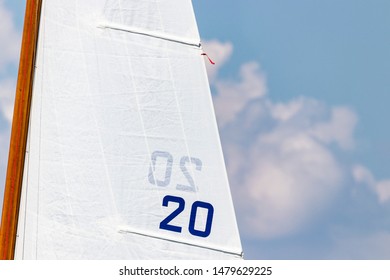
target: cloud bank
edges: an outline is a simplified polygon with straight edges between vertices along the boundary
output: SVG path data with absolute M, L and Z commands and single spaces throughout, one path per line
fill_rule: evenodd
M 351 184 L 358 182 L 371 186 L 371 191 L 377 194 L 379 203 L 387 203 L 390 199 L 390 180 L 376 181 L 369 170 L 361 166 L 343 161 L 343 156 L 353 151 L 355 144 L 354 132 L 358 122 L 358 115 L 348 106 L 330 106 L 316 99 L 301 96 L 285 102 L 274 102 L 267 92 L 266 78 L 259 64 L 255 62 L 249 62 L 241 66 L 237 80 L 227 80 L 219 77 L 215 69 L 211 74 L 211 83 L 214 90 L 214 102 L 226 159 L 229 177 L 239 219 L 240 229 L 243 236 L 249 238 L 272 239 L 290 236 L 303 232 L 332 210 L 332 205 L 340 195 L 351 192 Z M 222 64 L 228 61 L 232 53 L 232 45 L 228 43 L 218 43 L 213 40 L 211 49 L 222 54 L 223 60 L 215 62 Z

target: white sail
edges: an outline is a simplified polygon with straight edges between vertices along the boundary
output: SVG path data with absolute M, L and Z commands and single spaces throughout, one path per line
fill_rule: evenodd
M 21 259 L 212 259 L 240 258 L 242 251 L 211 99 L 198 32 L 190 0 L 44 0 L 42 6 L 30 122 L 15 257 Z

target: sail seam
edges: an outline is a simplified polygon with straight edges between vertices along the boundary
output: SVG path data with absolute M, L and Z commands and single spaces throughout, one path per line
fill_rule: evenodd
M 97 28 L 107 29 L 111 29 L 135 34 L 142 35 L 159 39 L 173 42 L 191 46 L 199 48 L 201 47 L 201 43 L 197 41 L 194 41 L 188 38 L 181 37 L 171 34 L 154 31 L 146 30 L 141 28 L 119 24 L 108 22 L 103 22 L 98 24 Z
M 170 242 L 185 245 L 214 251 L 218 252 L 237 256 L 242 258 L 242 253 L 233 252 L 223 248 L 214 247 L 206 246 L 204 245 L 191 243 L 176 239 L 166 238 L 168 237 L 157 236 L 150 233 L 131 230 L 129 229 L 119 229 L 118 233 L 123 234 L 133 234 L 137 235 L 151 238 Z

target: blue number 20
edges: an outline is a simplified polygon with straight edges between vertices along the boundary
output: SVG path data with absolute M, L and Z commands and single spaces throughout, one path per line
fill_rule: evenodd
M 202 237 L 206 237 L 210 235 L 211 231 L 214 209 L 210 203 L 198 201 L 195 201 L 192 206 L 191 209 L 189 225 L 188 229 L 191 234 L 195 236 Z M 170 202 L 177 203 L 178 207 L 161 222 L 159 228 L 170 231 L 178 232 L 182 232 L 182 227 L 170 224 L 169 223 L 174 219 L 184 210 L 185 206 L 185 202 L 183 198 L 174 196 L 167 195 L 163 199 L 162 206 L 167 207 Z M 207 210 L 206 225 L 204 230 L 195 229 L 195 225 L 197 214 L 197 209 L 202 208 Z

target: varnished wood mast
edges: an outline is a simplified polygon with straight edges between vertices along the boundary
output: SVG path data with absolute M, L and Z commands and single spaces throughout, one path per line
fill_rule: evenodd
M 22 43 L 15 102 L 13 118 L 6 180 L 2 215 L 0 233 L 0 259 L 13 259 L 15 247 L 21 191 L 27 139 L 29 118 L 31 101 L 37 43 L 41 8 L 42 0 L 27 0 L 26 5 Z

